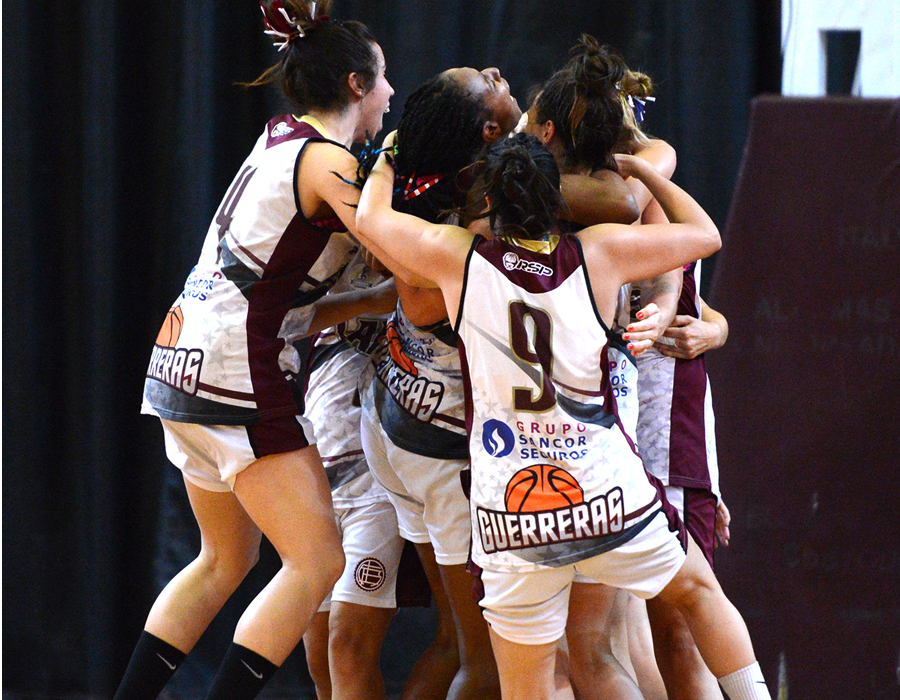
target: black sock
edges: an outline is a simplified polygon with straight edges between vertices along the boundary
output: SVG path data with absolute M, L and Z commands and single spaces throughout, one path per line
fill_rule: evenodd
M 253 700 L 275 673 L 279 667 L 260 655 L 247 648 L 232 642 L 220 667 L 206 700 Z
M 144 630 L 135 648 L 124 676 L 115 695 L 114 700 L 155 700 L 186 656 L 182 651 Z

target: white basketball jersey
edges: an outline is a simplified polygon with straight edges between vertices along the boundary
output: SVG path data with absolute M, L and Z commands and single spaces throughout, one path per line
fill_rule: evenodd
M 158 337 L 148 369 L 142 410 L 175 421 L 215 424 L 251 424 L 257 421 L 302 413 L 302 397 L 295 392 L 296 380 L 303 370 L 299 353 L 288 340 L 307 321 L 307 307 L 333 284 L 356 245 L 338 218 L 307 220 L 300 211 L 296 188 L 297 161 L 308 142 L 326 140 L 307 117 L 299 121 L 288 115 L 271 120 L 232 183 L 208 229 L 199 260 L 191 272 Z
M 613 549 L 636 535 L 660 507 L 658 496 L 618 418 L 609 375 L 608 330 L 595 308 L 579 241 L 573 236 L 552 236 L 546 241 L 476 238 L 469 258 L 457 325 L 465 383 L 472 472 L 471 505 L 474 561 L 484 568 L 497 571 L 524 571 L 569 564 Z

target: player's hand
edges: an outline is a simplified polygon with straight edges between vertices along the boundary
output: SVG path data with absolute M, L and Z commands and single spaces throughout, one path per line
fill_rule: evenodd
M 391 274 L 387 267 L 383 265 L 379 259 L 367 248 L 365 246 L 361 246 L 361 252 L 363 260 L 368 267 L 375 272 L 388 275 Z
M 720 545 L 726 548 L 729 544 L 730 538 L 730 531 L 729 527 L 731 520 L 730 512 L 722 499 L 720 497 L 716 511 L 715 536 L 714 546 L 717 547 Z
M 654 343 L 666 330 L 661 312 L 656 303 L 650 303 L 637 312 L 637 321 L 630 323 L 622 337 L 628 342 L 628 348 L 632 355 L 636 357 L 654 345 Z
M 394 146 L 396 142 L 397 135 L 397 131 L 395 130 L 387 134 L 384 139 L 382 143 L 382 148 L 386 149 Z
M 662 342 L 657 342 L 653 345 L 663 354 L 671 357 L 683 359 L 692 359 L 707 351 L 720 347 L 724 342 L 720 326 L 714 323 L 703 321 L 690 315 L 676 315 L 669 327 L 664 331 L 663 336 L 672 340 L 674 344 Z
M 629 154 L 615 154 L 614 158 L 616 162 L 618 170 L 618 174 L 624 179 L 634 176 L 640 179 L 641 173 L 646 173 L 648 169 L 652 171 L 653 167 L 646 160 Z

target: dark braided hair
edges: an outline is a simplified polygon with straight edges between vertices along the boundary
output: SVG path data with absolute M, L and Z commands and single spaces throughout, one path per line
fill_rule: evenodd
M 536 120 L 541 124 L 552 119 L 563 150 L 563 162 L 568 167 L 576 168 L 581 167 L 617 169 L 613 155 L 619 145 L 631 137 L 631 131 L 625 126 L 619 87 L 629 71 L 623 60 L 612 48 L 599 45 L 593 37 L 583 33 L 578 43 L 571 51 L 569 61 L 543 85 L 534 102 Z
M 443 73 L 430 79 L 410 95 L 405 104 L 398 128 L 395 166 L 399 181 L 412 176 L 446 175 L 443 180 L 415 198 L 404 201 L 402 191 L 394 196 L 394 208 L 434 222 L 441 220 L 447 212 L 460 204 L 465 188 L 457 179 L 458 173 L 473 162 L 484 144 L 482 133 L 484 123 L 492 117 L 481 96 L 475 98 L 447 74 Z
M 331 0 L 319 0 L 317 18 L 312 19 L 309 4 L 303 0 L 283 0 L 285 8 L 303 31 L 303 35 L 289 40 L 280 62 L 266 71 L 249 85 L 254 86 L 278 80 L 284 94 L 299 114 L 305 114 L 311 107 L 329 111 L 340 110 L 349 104 L 349 96 L 346 87 L 346 79 L 352 72 L 359 75 L 365 89 L 373 87 L 377 77 L 378 59 L 374 46 L 376 39 L 367 26 L 359 22 L 331 20 L 327 15 Z
M 559 170 L 553 156 L 536 137 L 520 132 L 485 148 L 476 164 L 477 179 L 475 184 L 479 201 L 490 201 L 490 209 L 479 214 L 479 218 L 489 217 L 491 228 L 497 235 L 509 235 L 531 239 L 540 239 L 556 228 L 558 211 L 562 205 Z

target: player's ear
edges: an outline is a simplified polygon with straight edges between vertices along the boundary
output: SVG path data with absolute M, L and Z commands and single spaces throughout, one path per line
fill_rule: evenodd
M 489 120 L 484 123 L 482 135 L 483 139 L 486 143 L 491 143 L 501 137 L 505 133 L 496 121 Z
M 539 137 L 542 143 L 546 146 L 552 140 L 555 135 L 555 125 L 552 120 L 548 120 L 540 126 L 541 131 Z
M 366 89 L 359 74 L 355 72 L 349 74 L 347 80 L 350 93 L 360 100 L 365 95 Z

